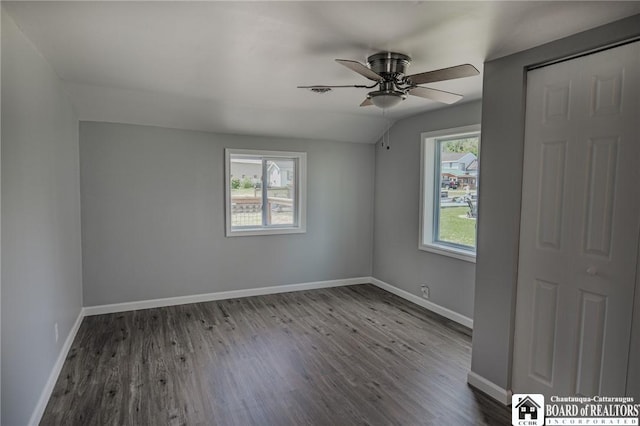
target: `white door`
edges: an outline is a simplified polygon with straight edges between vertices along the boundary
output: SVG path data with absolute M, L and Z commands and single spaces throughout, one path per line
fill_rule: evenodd
M 541 393 L 547 395 L 625 395 L 640 221 L 640 43 L 633 43 L 528 72 L 523 190 L 512 383 L 513 393 Z

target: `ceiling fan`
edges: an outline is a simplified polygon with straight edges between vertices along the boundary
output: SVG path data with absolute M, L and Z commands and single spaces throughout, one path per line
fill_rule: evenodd
M 411 58 L 404 54 L 392 52 L 380 52 L 367 57 L 367 65 L 352 60 L 336 59 L 338 63 L 375 82 L 371 85 L 326 85 L 298 86 L 298 88 L 308 89 L 317 93 L 325 93 L 335 88 L 362 88 L 371 89 L 377 87 L 378 89 L 368 93 L 366 98 L 359 106 L 366 106 L 375 105 L 381 108 L 389 108 L 396 105 L 408 95 L 420 97 L 448 104 L 455 103 L 464 97 L 461 95 L 418 85 L 478 75 L 479 71 L 472 65 L 466 64 L 410 75 L 404 75 L 411 62 Z

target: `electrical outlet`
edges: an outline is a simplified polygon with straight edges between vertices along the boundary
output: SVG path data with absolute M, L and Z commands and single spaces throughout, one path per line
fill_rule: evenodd
M 59 338 L 58 324 L 57 321 L 54 325 L 55 342 L 57 343 Z
M 429 299 L 430 295 L 430 291 L 428 286 L 426 285 L 421 285 L 422 298 Z

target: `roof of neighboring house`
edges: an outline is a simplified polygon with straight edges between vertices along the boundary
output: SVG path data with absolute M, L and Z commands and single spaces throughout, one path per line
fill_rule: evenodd
M 288 171 L 294 170 L 294 166 L 293 163 L 283 162 L 279 163 L 275 162 L 271 162 L 268 167 L 269 170 L 275 168 L 280 171 L 285 171 L 290 170 Z
M 441 153 L 441 161 L 455 161 L 460 159 L 466 155 L 468 153 Z
M 478 170 L 478 163 L 477 159 L 475 159 L 467 166 L 466 170 L 469 171 L 473 170 L 476 171 Z

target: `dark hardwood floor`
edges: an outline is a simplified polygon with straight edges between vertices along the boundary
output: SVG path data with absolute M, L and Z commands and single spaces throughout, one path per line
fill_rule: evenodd
M 466 385 L 466 375 L 469 369 L 471 340 L 469 330 L 371 285 L 352 286 L 227 300 L 88 317 L 84 319 L 66 361 L 42 420 L 42 425 L 365 425 L 510 425 L 510 411 Z

